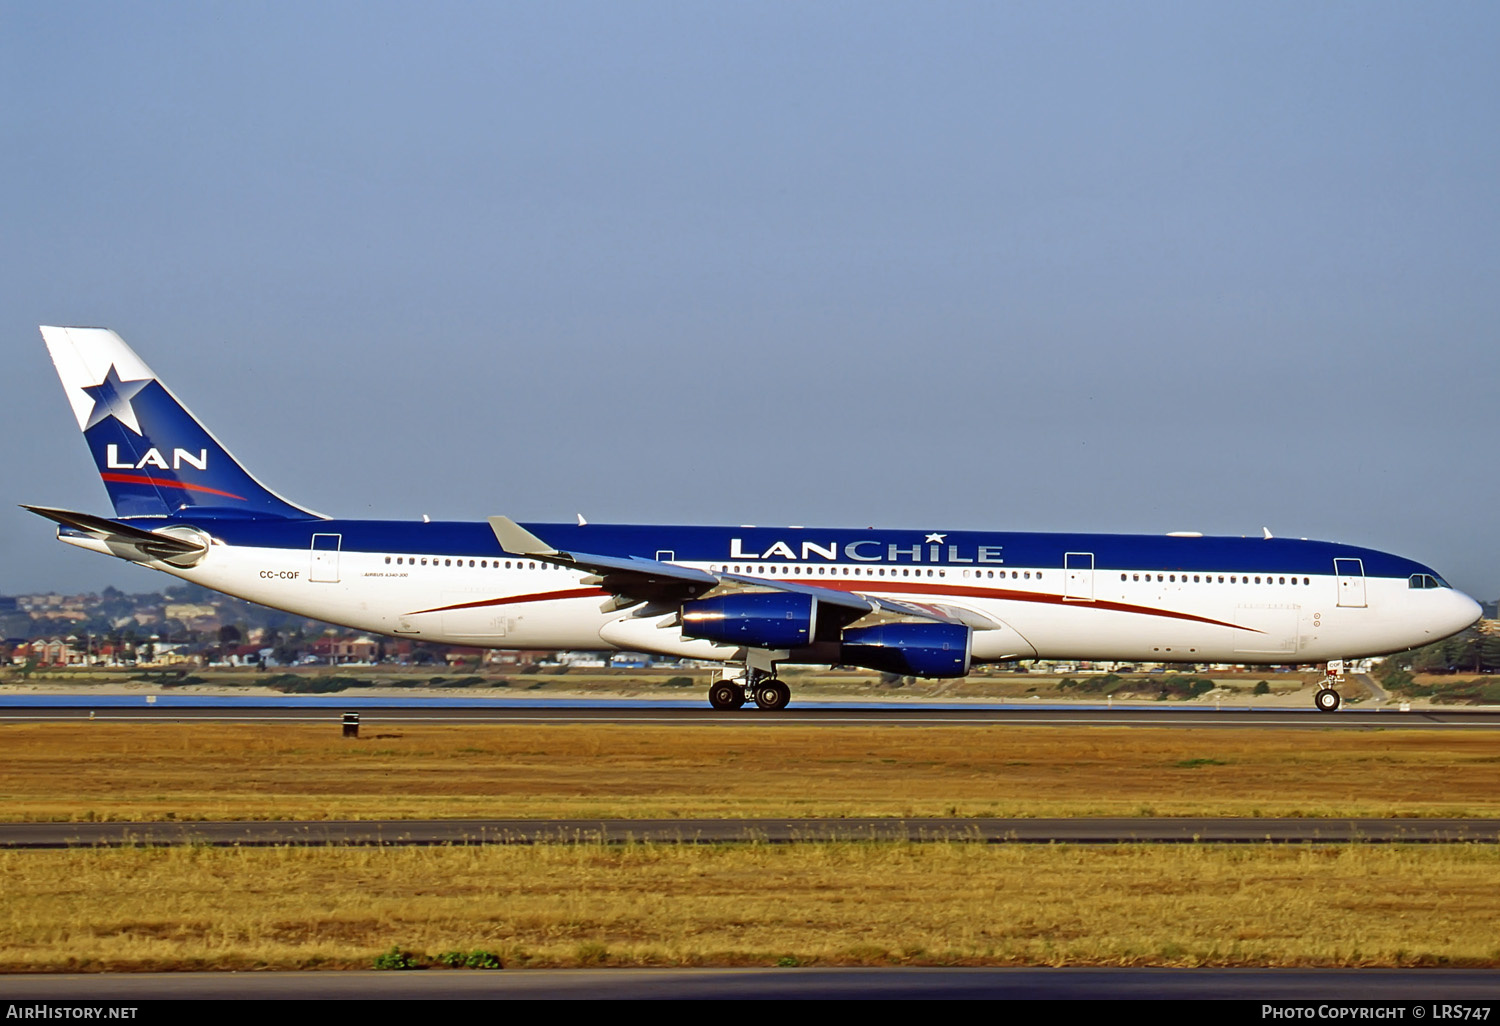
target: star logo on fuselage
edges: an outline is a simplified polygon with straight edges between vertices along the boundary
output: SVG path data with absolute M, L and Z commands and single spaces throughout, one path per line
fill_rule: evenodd
M 121 380 L 115 367 L 111 365 L 102 381 L 93 386 L 83 386 L 83 390 L 93 400 L 94 405 L 84 426 L 85 431 L 112 417 L 139 436 L 142 432 L 132 404 L 133 398 L 153 380 L 149 378 L 126 381 Z
M 935 533 L 927 534 L 925 541 L 928 543 L 936 543 L 940 544 L 944 542 L 945 534 Z

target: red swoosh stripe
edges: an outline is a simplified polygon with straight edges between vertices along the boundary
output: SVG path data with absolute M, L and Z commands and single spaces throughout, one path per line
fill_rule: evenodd
M 245 497 L 207 487 L 171 480 L 156 478 L 146 475 L 132 475 L 101 472 L 101 479 L 107 482 L 131 484 L 143 484 L 199 492 L 244 501 Z
M 447 611 L 572 598 L 596 596 L 603 597 L 612 593 L 599 588 L 580 588 L 475 601 L 415 611 L 405 615 L 416 615 L 420 613 Z
M 877 588 L 868 587 L 868 582 L 840 581 L 819 581 L 813 586 L 848 592 L 892 593 L 979 598 L 1007 601 L 1099 608 L 1119 612 L 1184 620 L 1260 633 L 1264 631 L 1189 613 L 1103 600 L 1066 600 L 1060 595 L 1004 589 L 991 589 L 957 585 L 943 585 L 896 581 L 885 581 Z M 582 588 L 476 601 L 422 610 L 410 614 L 445 611 L 591 596 L 605 596 L 612 593 L 600 588 Z M 797 579 L 785 579 L 790 583 L 810 583 Z M 782 579 L 765 578 L 774 582 Z
M 1061 595 L 1001 589 L 988 589 L 969 586 L 908 583 L 903 581 L 883 582 L 879 588 L 863 587 L 862 582 L 841 581 L 818 581 L 812 586 L 852 592 L 899 592 L 913 594 L 960 596 L 1045 604 L 1090 607 L 1128 613 L 1178 619 L 1234 628 L 1259 633 L 1265 633 L 1256 629 L 1189 613 L 1103 600 L 1065 600 Z M 793 578 L 793 583 L 812 583 Z

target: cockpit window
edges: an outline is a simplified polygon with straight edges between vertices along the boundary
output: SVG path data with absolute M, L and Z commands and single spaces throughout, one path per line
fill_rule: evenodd
M 1431 574 L 1412 574 L 1409 579 L 1409 588 L 1422 589 L 1452 588 L 1449 584 L 1441 578 Z

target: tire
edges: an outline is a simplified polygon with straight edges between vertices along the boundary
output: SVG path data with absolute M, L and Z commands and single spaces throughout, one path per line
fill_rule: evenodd
M 725 681 L 712 686 L 709 693 L 709 702 L 712 708 L 726 711 L 740 708 L 744 703 L 743 692 L 732 683 Z
M 767 711 L 778 711 L 786 708 L 790 700 L 790 690 L 788 686 L 778 680 L 774 679 L 761 684 L 757 687 L 754 694 L 754 699 L 758 707 Z
M 1320 712 L 1334 712 L 1340 707 L 1341 699 L 1337 691 L 1329 688 L 1319 689 L 1315 699 L 1315 704 Z

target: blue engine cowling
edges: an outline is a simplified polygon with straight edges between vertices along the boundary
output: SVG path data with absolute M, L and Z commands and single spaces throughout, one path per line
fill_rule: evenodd
M 682 603 L 683 635 L 726 644 L 775 649 L 800 647 L 812 643 L 815 627 L 816 601 L 812 596 L 783 592 L 744 592 Z
M 849 628 L 843 631 L 839 658 L 843 664 L 864 667 L 897 674 L 939 678 L 961 677 L 967 674 L 970 664 L 970 628 L 961 624 L 939 623 L 891 623 L 873 626 Z

